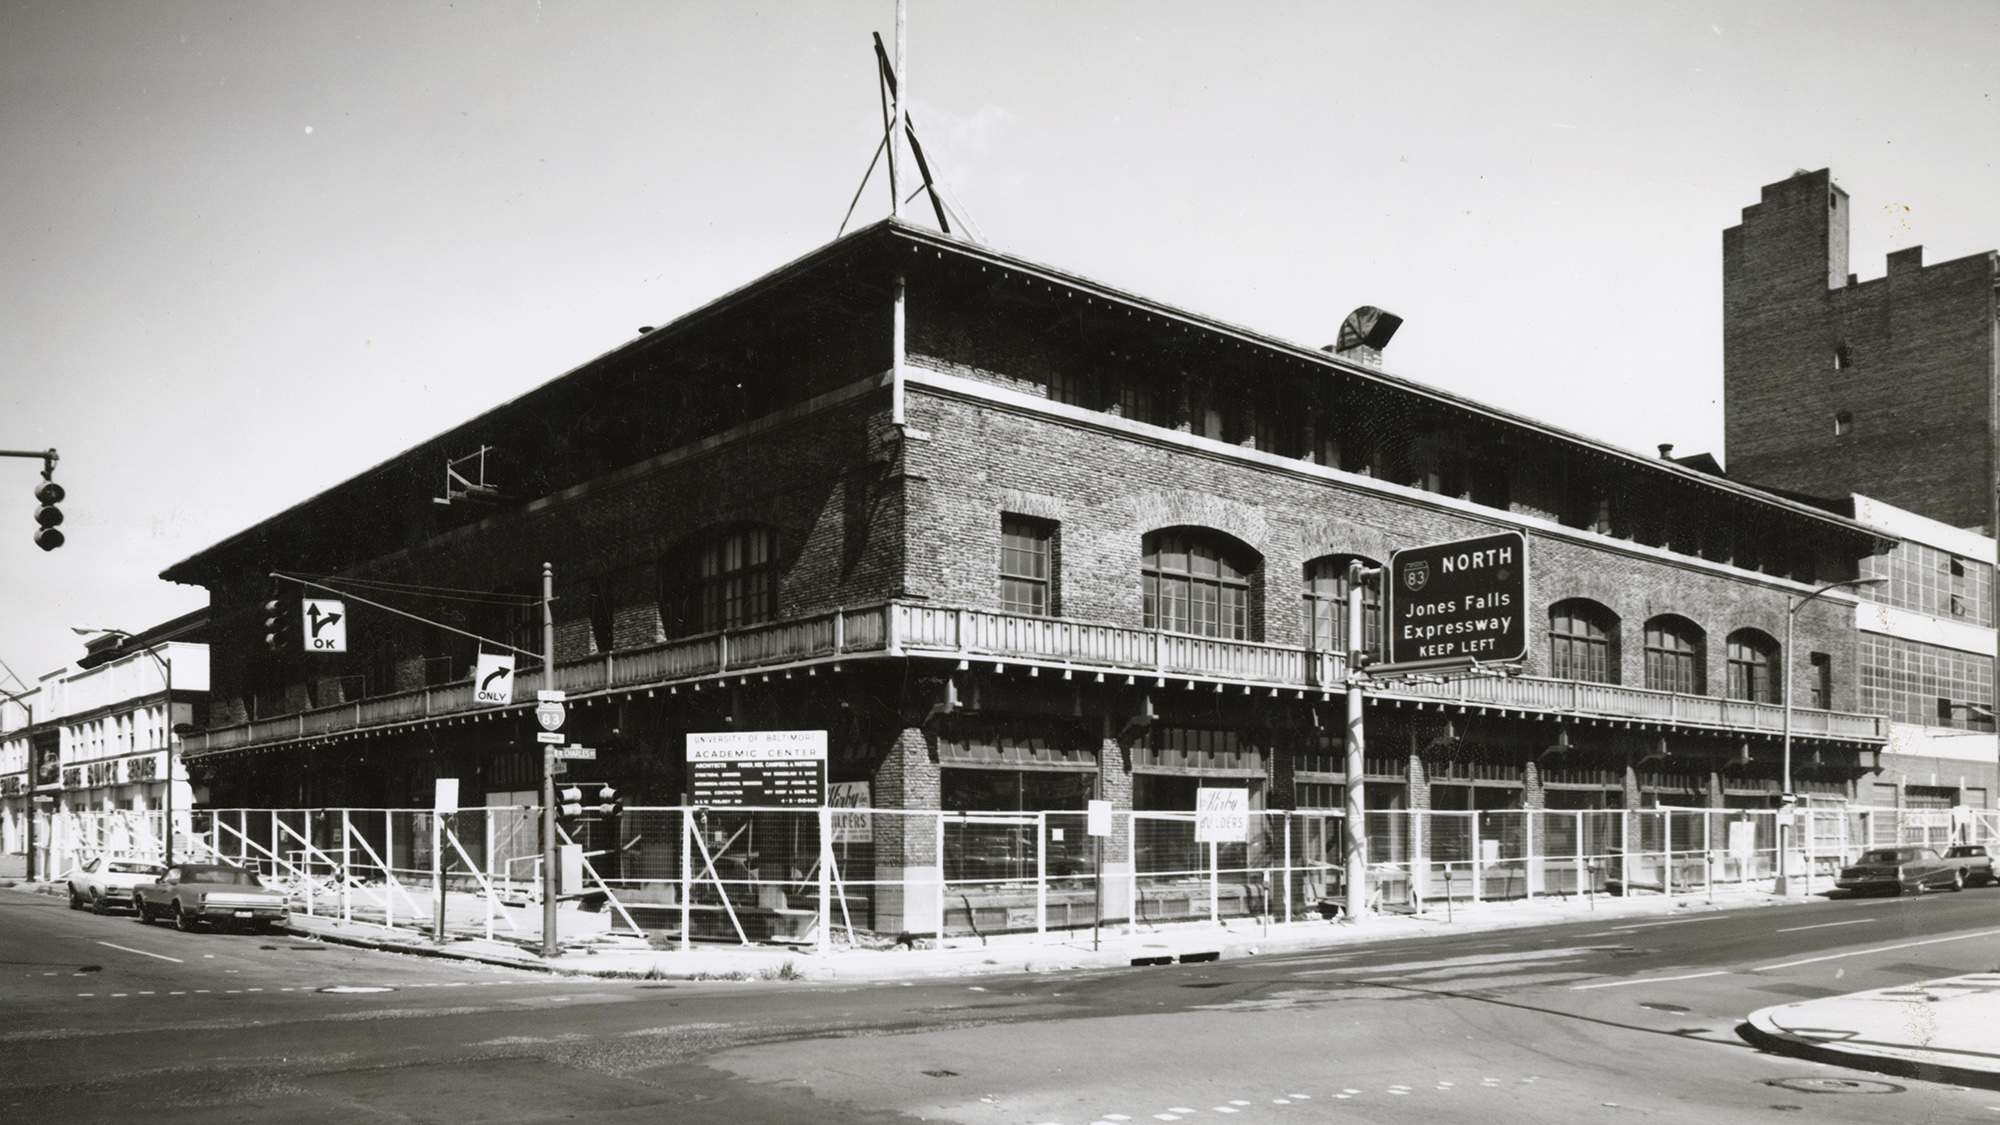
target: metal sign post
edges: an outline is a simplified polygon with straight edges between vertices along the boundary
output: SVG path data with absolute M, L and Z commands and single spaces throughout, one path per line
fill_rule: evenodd
M 436 778 L 432 827 L 432 870 L 436 895 L 434 926 L 434 939 L 441 944 L 445 941 L 446 909 L 446 890 L 444 866 L 444 840 L 447 830 L 446 818 L 458 811 L 458 779 L 454 778 Z
M 554 746 L 544 743 L 542 747 L 542 835 L 543 839 L 542 888 L 542 956 L 551 958 L 560 954 L 557 933 L 556 868 L 557 860 L 554 782 L 555 770 Z M 537 718 L 546 731 L 559 730 L 564 717 L 561 707 L 562 693 L 555 689 L 555 633 L 552 613 L 553 587 L 552 564 L 545 562 L 542 570 L 543 664 L 543 690 L 538 697 L 543 703 L 554 703 L 554 726 L 549 723 L 550 713 L 537 706 Z

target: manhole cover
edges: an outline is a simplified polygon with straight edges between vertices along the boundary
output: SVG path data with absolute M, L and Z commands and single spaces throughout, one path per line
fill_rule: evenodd
M 341 994 L 355 994 L 386 993 L 395 991 L 394 987 L 382 986 L 332 986 L 319 989 L 320 993 Z
M 1816 1094 L 1892 1094 L 1905 1092 L 1906 1087 L 1888 1082 L 1825 1077 L 1793 1077 L 1761 1080 L 1765 1085 L 1797 1092 Z

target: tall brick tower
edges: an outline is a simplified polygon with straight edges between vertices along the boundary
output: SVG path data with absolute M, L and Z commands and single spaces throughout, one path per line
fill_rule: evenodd
M 2000 419 L 1996 302 L 2000 256 L 1991 251 L 1925 267 L 1921 245 L 1888 255 L 1886 277 L 1862 283 L 1848 271 L 1849 200 L 1823 168 L 1762 187 L 1760 203 L 1742 209 L 1742 223 L 1723 232 L 1725 439 L 1730 476 L 1748 483 L 1833 499 L 1859 492 L 1955 526 L 1993 531 L 1996 525 L 1996 419 Z

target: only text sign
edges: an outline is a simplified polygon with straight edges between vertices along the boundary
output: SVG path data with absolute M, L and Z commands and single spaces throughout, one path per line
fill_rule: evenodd
M 1513 661 L 1526 655 L 1527 562 L 1525 538 L 1520 532 L 1507 532 L 1478 538 L 1400 550 L 1392 554 L 1386 581 L 1389 643 L 1386 661 L 1391 665 L 1408 665 Z
M 687 734 L 691 802 L 713 807 L 748 806 L 818 806 L 824 803 L 826 790 L 827 740 L 826 731 L 748 731 Z
M 506 705 L 512 703 L 515 657 L 508 654 L 479 653 L 475 675 L 475 702 L 486 705 Z

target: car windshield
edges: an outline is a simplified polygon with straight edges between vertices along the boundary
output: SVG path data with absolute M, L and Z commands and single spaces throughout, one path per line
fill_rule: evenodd
M 113 873 L 138 874 L 157 876 L 163 873 L 165 869 L 158 865 L 135 862 L 113 862 L 107 865 L 107 871 Z
M 1890 864 L 1908 862 L 1916 858 L 1915 850 L 1908 849 L 1882 849 L 1865 853 L 1861 858 L 1861 863 L 1871 863 Z
M 261 886 L 256 876 L 249 871 L 231 868 L 215 867 L 211 868 L 186 868 L 183 873 L 183 882 L 251 886 Z
M 1959 846 L 1949 849 L 1947 856 L 1953 858 L 1986 856 L 1986 852 L 1984 846 Z

